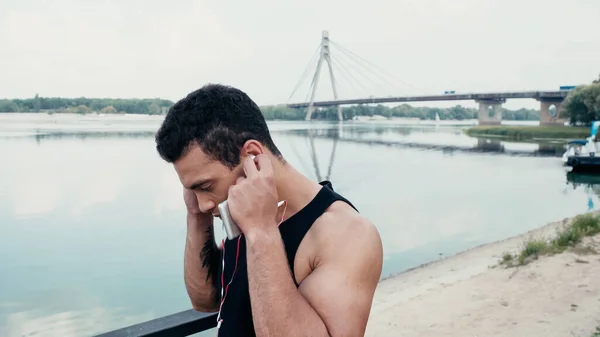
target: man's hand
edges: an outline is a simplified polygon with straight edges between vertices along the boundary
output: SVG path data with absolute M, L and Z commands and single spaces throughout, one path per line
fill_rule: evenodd
M 267 155 L 259 155 L 254 158 L 247 158 L 243 163 L 243 168 L 247 176 L 238 178 L 236 184 L 230 187 L 228 195 L 229 210 L 233 219 L 247 237 L 251 236 L 255 233 L 268 232 L 277 228 L 276 218 L 278 209 L 277 206 L 278 201 L 272 164 Z
M 194 192 L 184 187 L 183 190 L 183 195 L 188 215 L 195 216 L 199 221 L 195 224 L 203 228 L 205 228 L 212 225 L 214 220 L 213 216 L 210 212 L 206 213 L 202 212 L 199 206 L 198 200 Z
M 198 215 L 198 214 L 202 213 L 199 207 L 198 199 L 193 191 L 184 187 L 183 190 L 183 194 L 184 200 L 187 210 L 188 214 Z
M 196 194 L 191 190 L 184 188 L 183 195 L 187 210 L 187 234 L 184 259 L 184 280 L 193 308 L 199 311 L 208 312 L 215 312 L 218 308 L 218 297 L 215 285 L 217 281 L 217 268 L 219 261 L 219 251 L 214 240 L 213 227 L 213 217 L 211 213 L 205 213 L 201 211 Z

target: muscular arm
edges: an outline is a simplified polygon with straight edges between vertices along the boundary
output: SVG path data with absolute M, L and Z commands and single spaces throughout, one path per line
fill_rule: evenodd
M 332 238 L 316 268 L 302 283 L 297 290 L 290 273 L 282 240 L 278 231 L 260 232 L 247 237 L 247 249 L 249 288 L 256 336 L 363 336 L 365 331 L 375 289 L 381 272 L 382 258 L 381 242 L 378 234 L 374 228 L 360 224 L 358 231 Z
M 217 269 L 219 261 L 219 251 L 214 241 L 213 230 L 212 223 L 206 224 L 206 216 L 202 214 L 196 215 L 188 212 L 187 219 L 187 233 L 184 257 L 184 279 L 187 291 L 194 309 L 198 311 L 207 312 L 214 312 L 218 310 L 218 296 L 215 284 L 217 277 Z

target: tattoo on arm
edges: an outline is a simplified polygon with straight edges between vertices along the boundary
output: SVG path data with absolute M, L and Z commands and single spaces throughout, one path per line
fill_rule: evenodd
M 206 281 L 211 278 L 215 287 L 218 283 L 218 266 L 220 258 L 220 252 L 216 245 L 214 238 L 214 233 L 213 226 L 209 226 L 206 230 L 207 238 L 200 253 L 200 257 L 202 264 L 202 268 L 207 268 L 207 276 Z

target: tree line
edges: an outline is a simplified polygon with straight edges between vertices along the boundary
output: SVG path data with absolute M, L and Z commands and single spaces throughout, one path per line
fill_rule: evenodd
M 175 103 L 168 100 L 160 99 L 122 99 L 100 98 L 62 98 L 54 97 L 48 98 L 37 95 L 35 97 L 24 99 L 0 99 L 0 113 L 37 113 L 41 112 L 46 113 L 73 113 L 84 114 L 96 112 L 97 113 L 117 113 L 140 114 L 162 114 Z
M 26 99 L 0 99 L 0 113 L 64 113 L 87 114 L 91 113 L 114 114 L 122 113 L 135 114 L 165 114 L 174 103 L 168 100 L 160 99 L 114 99 L 106 98 L 102 99 L 96 98 L 48 98 L 37 96 Z M 478 110 L 457 105 L 449 108 L 415 107 L 405 104 L 392 107 L 381 105 L 364 105 L 346 106 L 342 108 L 344 119 L 351 119 L 357 116 L 382 116 L 388 118 L 414 118 L 424 120 L 433 120 L 437 114 L 441 120 L 454 120 L 477 119 Z M 275 106 L 264 106 L 260 108 L 266 120 L 304 120 L 307 109 L 293 109 L 281 104 Z M 521 109 L 515 110 L 503 109 L 503 120 L 539 120 L 539 111 L 531 109 Z M 313 119 L 328 120 L 337 120 L 337 108 L 333 107 L 317 108 L 313 114 Z
M 600 120 L 600 74 L 599 78 L 595 80 L 590 84 L 578 86 L 566 97 L 561 106 L 560 116 L 565 119 L 569 119 L 571 125 L 578 125 L 589 126 L 594 121 Z

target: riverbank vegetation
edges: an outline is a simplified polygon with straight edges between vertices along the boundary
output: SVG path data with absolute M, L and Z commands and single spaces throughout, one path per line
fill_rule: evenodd
M 115 99 L 105 98 L 101 99 L 79 98 L 48 98 L 37 95 L 35 97 L 24 99 L 0 99 L 0 113 L 67 113 L 86 114 L 93 113 L 116 114 L 120 113 L 157 115 L 165 113 L 174 103 L 168 100 L 158 99 Z
M 491 125 L 489 126 L 478 126 L 467 129 L 464 132 L 468 135 L 474 137 L 491 137 L 504 138 L 514 140 L 552 139 L 561 139 L 584 138 L 588 137 L 590 133 L 589 128 L 585 127 L 550 126 L 533 126 L 511 125 Z
M 592 245 L 583 245 L 584 237 L 590 237 L 600 233 L 600 216 L 589 213 L 576 216 L 571 222 L 564 225 L 557 232 L 555 237 L 549 239 L 545 238 L 533 238 L 524 242 L 522 250 L 516 254 L 509 253 L 505 253 L 500 261 L 500 265 L 507 267 L 523 266 L 540 257 L 540 256 L 558 254 L 563 252 L 569 249 L 579 254 L 593 254 L 597 253 L 596 248 Z
M 569 120 L 571 125 L 584 125 L 589 126 L 593 121 L 600 120 L 600 77 L 596 80 L 594 80 L 591 84 L 578 86 L 572 91 L 568 95 L 563 102 L 561 108 L 561 117 Z
M 33 98 L 21 99 L 0 99 L 0 113 L 64 113 L 87 114 L 93 113 L 112 114 L 117 113 L 140 114 L 164 114 L 174 103 L 168 100 L 156 99 L 102 99 L 80 98 L 46 98 L 37 95 Z M 368 117 L 379 116 L 386 118 L 410 118 L 422 120 L 435 120 L 436 113 L 441 120 L 468 120 L 477 118 L 477 109 L 465 107 L 458 105 L 447 108 L 417 107 L 405 104 L 391 107 L 382 105 L 364 105 L 346 106 L 341 109 L 345 119 L 351 119 L 357 116 L 364 116 Z M 267 120 L 304 120 L 307 109 L 293 109 L 284 105 L 262 106 L 262 112 Z M 539 111 L 528 109 L 519 109 L 517 110 L 503 110 L 503 118 L 507 120 L 539 120 Z M 313 119 L 328 120 L 337 120 L 337 108 L 333 107 L 315 109 Z

